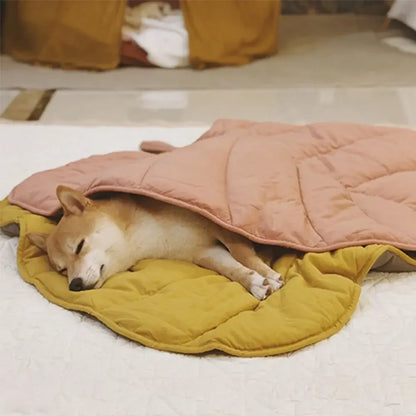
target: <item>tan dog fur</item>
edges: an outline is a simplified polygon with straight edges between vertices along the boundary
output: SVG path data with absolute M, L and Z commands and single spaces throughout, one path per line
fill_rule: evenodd
M 238 282 L 258 299 L 262 300 L 283 285 L 280 275 L 264 263 L 256 253 L 251 241 L 239 235 L 226 230 L 198 214 L 182 208 L 142 196 L 116 195 L 108 199 L 92 200 L 72 189 L 64 186 L 57 186 L 57 196 L 63 208 L 64 215 L 53 232 L 49 235 L 37 233 L 28 233 L 29 240 L 47 253 L 51 264 L 59 273 L 67 274 L 70 290 L 100 288 L 106 279 L 118 272 L 127 270 L 141 259 L 150 258 L 171 259 L 188 261 L 217 272 L 233 281 Z

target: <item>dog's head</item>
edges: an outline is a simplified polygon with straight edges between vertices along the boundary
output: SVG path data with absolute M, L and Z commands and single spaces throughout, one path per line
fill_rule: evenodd
M 48 235 L 40 233 L 27 233 L 29 240 L 38 247 L 47 252 L 52 267 L 60 273 L 67 276 L 70 290 L 76 291 L 101 287 L 105 280 L 113 274 L 123 270 L 125 265 L 117 261 L 119 251 L 125 249 L 125 244 L 122 232 L 116 222 L 112 220 L 111 216 L 100 208 L 99 204 L 70 188 L 63 186 L 57 186 L 57 196 L 62 206 L 64 215 L 52 233 Z

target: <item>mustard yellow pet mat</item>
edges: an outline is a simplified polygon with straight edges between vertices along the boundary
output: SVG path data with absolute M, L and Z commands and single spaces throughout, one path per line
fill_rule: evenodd
M 186 262 L 161 260 L 146 260 L 138 262 L 132 271 L 123 272 L 110 278 L 101 289 L 78 292 L 69 291 L 66 279 L 52 270 L 46 255 L 42 253 L 25 238 L 25 234 L 30 231 L 50 232 L 55 225 L 49 220 L 9 204 L 6 199 L 0 203 L 0 227 L 9 232 L 15 223 L 20 225 L 20 239 L 17 256 L 19 271 L 25 281 L 32 284 L 49 300 L 65 308 L 85 312 L 94 316 L 117 333 L 153 348 L 184 353 L 200 353 L 212 350 L 220 350 L 236 356 L 267 356 L 292 351 L 327 338 L 341 329 L 350 318 L 357 304 L 360 294 L 360 283 L 372 267 L 408 271 L 416 269 L 416 262 L 403 252 L 391 246 L 375 245 L 347 248 L 325 253 L 285 254 L 274 264 L 274 268 L 282 274 L 286 283 L 284 287 L 264 301 L 259 302 L 239 285 L 211 271 Z

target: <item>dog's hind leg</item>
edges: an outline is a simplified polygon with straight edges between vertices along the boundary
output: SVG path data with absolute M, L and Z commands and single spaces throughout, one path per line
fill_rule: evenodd
M 255 271 L 268 279 L 277 282 L 280 288 L 284 283 L 280 274 L 275 271 L 264 262 L 257 254 L 251 241 L 239 235 L 228 233 L 224 233 L 220 237 L 222 242 L 227 248 L 235 259 L 246 267 Z
M 256 253 L 253 246 L 244 244 L 228 244 L 227 247 L 234 258 L 242 264 L 250 269 L 254 270 L 260 274 L 268 279 L 279 283 L 280 287 L 284 284 L 280 274 L 267 265 Z
M 217 246 L 209 247 L 202 251 L 195 257 L 194 262 L 199 265 L 210 269 L 217 272 L 233 281 L 239 282 L 244 287 L 259 300 L 263 300 L 269 295 L 281 287 L 281 284 L 271 279 L 266 278 L 256 271 L 245 266 L 236 260 L 227 249 L 222 246 L 218 245 Z

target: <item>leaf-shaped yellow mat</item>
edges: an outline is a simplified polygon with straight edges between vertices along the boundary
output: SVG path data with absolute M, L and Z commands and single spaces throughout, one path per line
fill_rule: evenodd
M 184 353 L 198 353 L 214 350 L 220 350 L 236 356 L 265 356 L 292 351 L 327 338 L 341 329 L 352 316 L 360 295 L 360 283 L 375 263 L 381 259 L 390 259 L 390 263 L 396 262 L 404 270 L 415 269 L 416 262 L 397 248 L 380 245 L 347 248 L 325 253 L 287 254 L 279 258 L 273 267 L 281 273 L 286 283 L 284 287 L 260 303 L 241 286 L 211 271 L 186 262 L 165 260 L 140 260 L 133 269 L 113 276 L 100 289 L 77 292 L 69 291 L 66 279 L 51 269 L 46 254 L 42 253 L 24 237 L 28 231 L 50 232 L 55 225 L 49 220 L 9 204 L 6 199 L 0 203 L 0 228 L 15 223 L 20 224 L 20 238 L 17 256 L 19 271 L 25 281 L 34 285 L 48 300 L 70 310 L 82 311 L 94 316 L 117 333 L 153 348 Z

